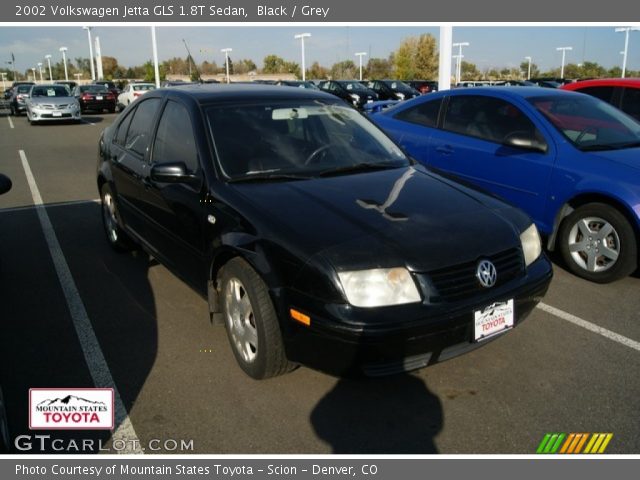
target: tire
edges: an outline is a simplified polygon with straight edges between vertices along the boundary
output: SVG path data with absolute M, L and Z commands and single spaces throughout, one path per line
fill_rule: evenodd
M 6 412 L 6 408 L 1 387 L 0 389 L 0 451 L 5 453 L 9 451 L 11 446 L 11 437 L 9 432 L 8 423 L 8 417 Z
M 116 112 L 116 108 L 114 107 L 112 107 L 108 109 L 108 112 L 112 114 Z
M 109 244 L 115 251 L 120 253 L 130 251 L 135 249 L 135 243 L 123 230 L 120 225 L 120 220 L 115 199 L 107 183 L 101 189 L 101 203 L 102 221 L 106 237 Z
M 255 379 L 264 379 L 284 374 L 292 369 L 294 365 L 287 360 L 282 339 L 279 322 L 265 283 L 250 265 L 242 259 L 237 257 L 225 264 L 218 276 L 218 282 L 223 316 L 230 344 L 234 355 L 239 365 L 246 374 Z
M 612 206 L 602 203 L 591 203 L 580 207 L 575 210 L 563 220 L 559 230 L 560 251 L 565 262 L 571 272 L 583 278 L 598 283 L 609 283 L 630 275 L 638 267 L 638 242 L 632 226 L 623 214 Z

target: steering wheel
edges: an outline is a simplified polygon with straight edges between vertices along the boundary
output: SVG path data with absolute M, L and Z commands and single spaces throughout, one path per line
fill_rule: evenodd
M 587 133 L 591 132 L 596 134 L 596 136 L 598 131 L 597 127 L 593 126 L 588 126 L 583 129 L 575 139 L 575 143 L 580 143 L 580 141 Z
M 322 153 L 327 151 L 328 150 L 336 147 L 336 145 L 331 144 L 327 144 L 321 146 L 315 150 L 308 156 L 304 162 L 304 166 L 307 166 L 313 163 L 314 160 Z

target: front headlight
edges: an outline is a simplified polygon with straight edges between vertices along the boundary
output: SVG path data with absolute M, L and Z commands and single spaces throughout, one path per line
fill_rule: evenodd
M 536 260 L 541 255 L 541 242 L 539 234 L 535 224 L 531 224 L 520 236 L 521 243 L 525 261 L 525 265 L 528 266 Z
M 410 274 L 404 267 L 385 269 L 376 269 L 337 273 L 347 298 L 350 304 L 357 307 L 376 307 L 420 302 L 421 298 L 415 283 Z
M 399 100 L 403 100 L 405 99 L 405 95 L 403 93 L 397 92 L 395 94 Z
M 360 100 L 360 96 L 357 94 L 350 94 L 350 96 L 353 100 L 358 101 Z

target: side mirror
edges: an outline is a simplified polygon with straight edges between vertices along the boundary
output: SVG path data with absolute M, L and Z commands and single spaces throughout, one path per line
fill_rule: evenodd
M 173 163 L 165 163 L 152 166 L 150 173 L 150 177 L 152 181 L 163 183 L 193 183 L 197 178 L 196 176 L 187 172 L 187 169 L 185 164 L 181 162 L 177 162 Z
M 6 176 L 2 174 L 0 174 L 0 194 L 3 194 L 9 192 L 12 187 L 12 183 L 9 177 Z
M 537 139 L 526 136 L 515 135 L 511 135 L 504 141 L 504 145 L 525 150 L 528 150 L 541 153 L 547 153 L 547 145 L 544 143 L 537 140 Z

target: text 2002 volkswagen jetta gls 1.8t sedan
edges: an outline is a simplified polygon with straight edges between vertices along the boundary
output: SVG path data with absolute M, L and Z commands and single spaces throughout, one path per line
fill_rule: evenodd
M 538 233 L 526 214 L 490 196 L 440 177 L 408 159 L 390 139 L 358 112 L 330 94 L 288 87 L 210 85 L 152 91 L 127 108 L 100 138 L 98 180 L 107 239 L 117 251 L 139 244 L 207 298 L 214 322 L 225 322 L 233 353 L 244 372 L 257 379 L 282 374 L 298 363 L 338 374 L 357 373 L 379 375 L 418 368 L 480 346 L 521 322 L 546 292 L 553 271 L 541 248 Z

